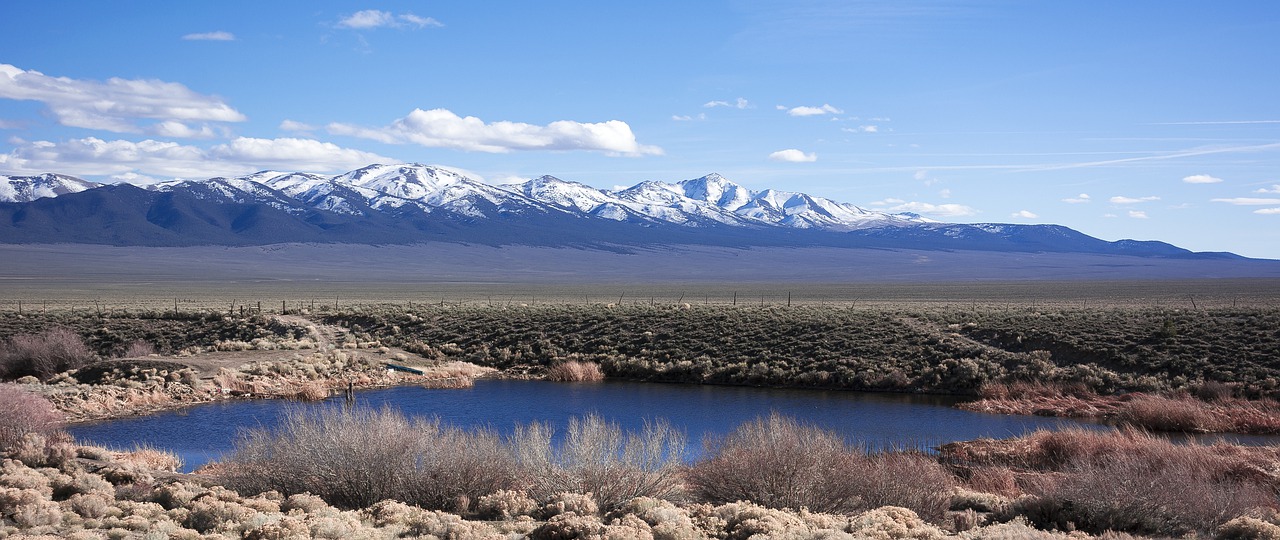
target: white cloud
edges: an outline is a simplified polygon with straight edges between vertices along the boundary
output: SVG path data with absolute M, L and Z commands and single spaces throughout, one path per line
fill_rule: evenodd
M 199 138 L 206 139 L 215 137 L 219 134 L 208 125 L 203 125 L 197 128 L 195 128 L 181 122 L 166 120 L 153 125 L 148 132 L 164 137 L 183 138 Z
M 940 197 L 946 199 L 951 197 L 952 193 L 950 189 L 943 189 L 938 192 Z
M 829 114 L 842 114 L 844 111 L 828 104 L 816 107 L 810 106 L 799 106 L 787 109 L 788 116 L 813 116 Z
M 695 116 L 685 115 L 672 115 L 672 120 L 677 121 L 681 121 L 706 120 L 706 113 L 701 113 Z
M 908 202 L 897 199 L 887 199 L 873 204 L 882 206 L 888 204 L 896 204 L 883 209 L 890 212 L 906 212 L 943 218 L 962 217 L 976 215 L 979 211 L 971 207 L 958 204 L 936 204 L 921 202 Z
M 731 103 L 727 101 L 716 100 L 705 103 L 703 106 L 705 108 L 724 107 L 740 109 L 746 109 L 750 107 L 749 101 L 744 98 L 740 97 Z
M 1071 204 L 1082 204 L 1091 202 L 1091 197 L 1086 193 L 1082 193 L 1075 197 L 1062 199 L 1062 201 Z
M 28 143 L 0 156 L 0 169 L 23 173 L 56 172 L 75 175 L 128 177 L 134 175 L 165 177 L 206 177 L 242 174 L 264 169 L 280 169 L 313 172 L 342 172 L 373 163 L 398 161 L 380 155 L 341 147 L 331 143 L 308 139 L 284 138 L 273 139 L 239 138 L 207 149 L 168 141 L 146 140 L 138 142 L 119 140 L 109 141 L 91 137 L 58 142 L 38 141 Z
M 246 120 L 245 116 L 218 98 L 197 93 L 180 84 L 153 80 L 111 78 L 104 82 L 47 76 L 40 72 L 23 70 L 9 64 L 0 64 L 0 98 L 43 102 L 61 125 L 125 133 L 150 133 L 174 137 L 179 128 L 169 123 L 204 122 L 240 122 Z M 203 130 L 187 128 L 193 136 L 203 136 Z M 159 121 L 149 125 L 139 123 L 142 119 Z
M 595 123 L 582 123 L 571 121 L 556 121 L 544 126 L 506 121 L 487 123 L 476 117 L 460 117 L 447 109 L 415 110 L 386 127 L 370 128 L 338 123 L 329 124 L 326 129 L 332 134 L 360 137 L 387 143 L 413 143 L 423 146 L 495 153 L 504 153 L 516 150 L 539 150 L 560 151 L 577 150 L 598 151 L 613 155 L 660 155 L 664 152 L 659 147 L 639 144 L 627 123 L 617 120 Z
M 1280 215 L 1280 206 L 1275 208 L 1268 208 L 1255 210 L 1253 213 L 1257 214 L 1266 215 Z
M 296 132 L 306 132 L 315 131 L 318 127 L 309 124 L 288 119 L 284 119 L 279 125 L 278 128 L 283 131 Z
M 501 175 L 488 179 L 488 183 L 495 185 L 518 185 L 532 180 L 532 178 L 525 177 L 517 175 Z M 471 176 L 470 177 L 475 178 L 475 176 Z
M 873 125 L 862 125 L 855 128 L 841 128 L 841 131 L 852 133 L 878 133 L 880 130 L 879 126 Z M 834 117 L 833 120 L 837 120 Z
M 1214 202 L 1221 202 L 1235 205 L 1258 206 L 1280 204 L 1280 198 L 1216 198 L 1211 200 Z
M 0 129 L 10 130 L 23 129 L 23 123 L 18 121 L 10 120 L 0 119 Z
M 1197 175 L 1193 175 L 1184 177 L 1183 182 L 1191 184 L 1210 184 L 1223 182 L 1222 178 L 1219 178 L 1204 174 Z
M 214 32 L 197 33 L 193 33 L 182 36 L 182 40 L 224 41 L 233 41 L 237 38 L 232 33 L 224 31 L 212 31 Z
M 421 28 L 428 27 L 442 27 L 445 25 L 434 18 L 428 17 L 422 17 L 412 14 L 402 14 L 398 18 L 408 24 Z
M 789 162 L 813 162 L 817 160 L 816 153 L 806 153 L 797 149 L 786 149 L 771 153 L 767 158 L 774 161 Z
M 384 27 L 395 28 L 414 27 L 418 28 L 431 27 L 444 27 L 442 23 L 432 17 L 422 17 L 409 13 L 397 15 L 390 12 L 370 9 L 356 12 L 342 19 L 336 25 L 340 27 L 359 30 L 380 28 Z
M 1148 216 L 1145 211 L 1130 210 L 1128 213 L 1128 217 L 1136 219 L 1148 219 Z
M 1026 210 L 1021 210 L 1010 215 L 1014 218 L 1031 219 L 1035 219 L 1039 217 L 1038 215 L 1030 211 Z
M 1109 199 L 1110 202 L 1114 204 L 1137 204 L 1147 202 L 1157 201 L 1161 198 L 1157 196 L 1149 196 L 1137 198 L 1122 196 L 1114 196 Z
M 914 180 L 923 181 L 928 179 L 928 170 L 917 170 L 913 176 Z
M 1280 184 L 1275 184 L 1268 188 L 1260 188 L 1254 192 L 1256 193 L 1265 194 L 1280 194 Z

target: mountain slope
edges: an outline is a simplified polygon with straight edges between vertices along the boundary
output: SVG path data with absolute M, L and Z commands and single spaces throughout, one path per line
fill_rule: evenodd
M 240 177 L 167 182 L 143 188 L 127 185 L 102 185 L 56 174 L 27 177 L 1 177 L 0 240 L 6 243 L 64 242 L 146 246 L 207 245 L 259 245 L 294 242 L 392 244 L 441 241 L 497 245 L 572 246 L 628 250 L 639 246 L 690 245 L 737 247 L 814 247 L 985 251 L 1024 253 L 1078 253 L 1176 258 L 1231 258 L 1231 254 L 1198 254 L 1160 242 L 1105 241 L 1056 225 L 942 224 L 913 215 L 880 212 L 801 193 L 772 190 L 751 191 L 716 174 L 675 183 L 648 181 L 614 192 L 545 176 L 516 185 L 492 186 L 445 168 L 411 164 L 369 166 L 336 176 L 266 171 Z

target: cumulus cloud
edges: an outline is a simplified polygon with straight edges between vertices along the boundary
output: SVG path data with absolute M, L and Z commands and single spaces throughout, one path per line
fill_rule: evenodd
M 1074 197 L 1062 199 L 1062 201 L 1071 204 L 1082 204 L 1091 202 L 1091 197 L 1086 193 L 1082 193 Z
M 1148 219 L 1148 216 L 1145 211 L 1130 210 L 1128 213 L 1128 217 L 1136 219 Z
M 233 41 L 237 38 L 232 33 L 224 31 L 212 31 L 214 32 L 197 33 L 193 33 L 182 36 L 182 40 L 213 41 Z
M 1136 204 L 1161 200 L 1159 196 L 1150 196 L 1135 198 L 1123 196 L 1114 196 L 1109 199 L 1110 202 L 1114 204 Z
M 739 96 L 733 103 L 727 101 L 717 100 L 707 102 L 702 106 L 706 108 L 723 107 L 741 109 L 746 109 L 750 107 L 749 101 Z
M 1256 206 L 1271 205 L 1280 204 L 1280 198 L 1254 198 L 1242 197 L 1240 198 L 1218 198 L 1212 199 L 1212 202 L 1221 202 L 1235 205 Z
M 338 27 L 358 30 L 373 29 L 386 27 L 391 28 L 401 28 L 412 27 L 416 28 L 435 27 L 444 27 L 442 23 L 432 17 L 422 17 L 409 13 L 397 15 L 390 12 L 370 9 L 359 11 L 341 19 L 337 24 Z
M 1266 215 L 1280 215 L 1280 206 L 1275 208 L 1268 208 L 1255 210 L 1253 213 L 1257 214 Z
M 39 141 L 24 144 L 0 156 L 0 169 L 23 173 L 57 172 L 76 175 L 128 177 L 132 175 L 163 177 L 206 177 L 242 174 L 264 169 L 280 169 L 313 172 L 337 172 L 349 170 L 372 163 L 397 161 L 377 154 L 340 147 L 335 144 L 308 139 L 287 138 L 265 139 L 240 137 L 207 149 L 169 141 L 147 140 L 137 142 L 122 140 L 109 141 L 90 137 L 59 142 Z
M 829 114 L 842 114 L 844 111 L 829 104 L 824 104 L 817 107 L 809 106 L 799 106 L 786 109 L 789 116 L 813 116 Z M 783 105 L 779 108 L 786 108 Z
M 494 153 L 504 153 L 516 150 L 544 150 L 557 151 L 580 150 L 604 152 L 611 155 L 662 155 L 662 148 L 638 143 L 628 124 L 618 120 L 595 123 L 583 123 L 571 121 L 556 121 L 544 126 L 506 121 L 487 123 L 476 117 L 461 117 L 446 109 L 415 110 L 385 127 L 371 128 L 339 123 L 328 124 L 327 129 L 331 134 L 359 137 L 386 143 L 412 143 L 427 147 L 435 147 Z
M 61 125 L 123 133 L 148 133 L 166 136 L 181 136 L 176 123 L 183 123 L 189 136 L 204 136 L 204 128 L 189 128 L 189 122 L 240 122 L 246 120 L 245 116 L 218 98 L 197 93 L 182 84 L 153 80 L 111 78 L 104 82 L 48 76 L 40 72 L 24 70 L 8 64 L 0 64 L 0 98 L 42 102 Z M 139 120 L 155 120 L 153 124 L 144 124 Z
M 1016 218 L 1031 219 L 1035 219 L 1039 217 L 1038 215 L 1030 211 L 1026 210 L 1021 210 L 1012 214 L 1011 213 L 1011 217 Z
M 1183 183 L 1196 184 L 1211 184 L 1224 182 L 1221 178 L 1214 177 L 1206 174 L 1200 174 L 1196 175 L 1191 175 L 1183 178 Z
M 962 217 L 976 215 L 979 211 L 969 206 L 957 204 L 936 204 L 913 201 L 909 202 L 901 199 L 890 198 L 871 203 L 872 206 L 876 206 L 885 211 L 892 212 L 905 212 L 942 218 Z
M 816 153 L 806 153 L 797 149 L 786 149 L 771 153 L 767 158 L 774 161 L 789 162 L 813 162 L 817 160 Z
M 1255 193 L 1264 194 L 1280 194 L 1280 184 L 1275 184 L 1268 188 L 1260 188 L 1255 191 Z

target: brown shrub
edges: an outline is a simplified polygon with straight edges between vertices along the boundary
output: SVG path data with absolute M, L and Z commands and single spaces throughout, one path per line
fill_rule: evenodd
M 841 437 L 835 434 L 774 413 L 766 418 L 759 418 L 743 424 L 722 439 L 708 439 L 704 441 L 706 457 L 688 471 L 687 478 L 697 499 L 717 504 L 748 500 L 770 508 L 808 508 L 821 512 L 848 512 L 859 505 L 859 494 L 846 482 L 843 474 L 856 458 Z
M 1230 430 L 1230 420 L 1221 416 L 1210 409 L 1205 402 L 1186 396 L 1178 398 L 1152 395 L 1141 395 L 1125 403 L 1119 410 L 1116 416 L 1118 421 L 1146 429 L 1161 431 L 1186 432 L 1218 432 Z
M 140 340 L 130 343 L 121 356 L 124 358 L 137 358 L 149 356 L 157 353 L 155 346 L 148 342 Z
M 604 375 L 597 363 L 572 360 L 553 365 L 547 369 L 546 376 L 548 380 L 562 382 L 589 382 L 600 381 L 604 379 Z
M 139 445 L 133 450 L 116 454 L 114 458 L 116 462 L 135 465 L 144 469 L 174 472 L 181 468 L 183 463 L 180 457 L 173 452 L 152 447 L 148 445 Z
M 553 431 L 549 425 L 538 423 L 518 427 L 513 438 L 514 449 L 534 499 L 545 500 L 558 492 L 591 493 L 606 512 L 635 497 L 671 498 L 679 495 L 681 488 L 682 455 L 685 449 L 685 436 L 665 421 L 646 422 L 642 431 L 624 433 L 617 424 L 592 414 L 584 417 L 571 419 L 563 442 L 557 445 L 552 442 Z
M 275 430 L 252 429 L 236 442 L 235 449 L 219 477 L 240 491 L 256 493 L 273 489 L 285 494 L 314 493 L 334 505 L 347 508 L 362 508 L 385 499 L 395 499 L 428 508 L 455 510 L 461 497 L 471 500 L 516 485 L 516 464 L 495 433 L 485 430 L 470 432 L 443 426 L 436 420 L 410 420 L 398 412 L 388 409 L 331 408 L 313 412 L 290 411 Z
M 5 411 L 0 416 L 0 452 L 11 449 L 31 433 L 42 435 L 47 439 L 61 432 L 63 417 L 46 398 L 35 394 L 15 384 L 0 384 L 0 410 Z
M 71 330 L 64 328 L 53 328 L 39 334 L 19 335 L 0 345 L 0 379 L 14 379 L 29 375 L 45 380 L 61 372 L 78 368 L 96 360 L 96 356 L 88 348 L 81 337 Z
M 322 381 L 307 381 L 299 384 L 295 392 L 293 394 L 291 398 L 302 401 L 321 401 L 327 399 L 330 394 L 330 388 Z

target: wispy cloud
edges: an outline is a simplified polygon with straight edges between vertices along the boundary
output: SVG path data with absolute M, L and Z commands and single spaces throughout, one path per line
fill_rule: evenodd
M 1035 219 L 1039 217 L 1038 215 L 1030 211 L 1026 210 L 1021 210 L 1010 215 L 1012 218 L 1031 219 Z
M 1160 200 L 1160 197 L 1156 196 L 1149 196 L 1136 198 L 1123 196 L 1114 196 L 1108 200 L 1113 204 L 1119 204 L 1123 205 L 1134 204 L 1156 201 Z
M 664 152 L 659 147 L 639 144 L 628 123 L 617 120 L 595 123 L 583 123 L 565 120 L 552 122 L 544 126 L 506 121 L 486 122 L 474 116 L 461 117 L 446 109 L 414 110 L 405 117 L 395 121 L 389 126 L 373 128 L 333 122 L 326 127 L 330 134 L 359 137 L 394 144 L 412 143 L 424 146 L 494 153 L 537 150 L 552 151 L 585 150 L 625 156 L 660 155 Z
M 147 140 L 137 142 L 122 140 L 106 140 L 90 137 L 59 142 L 37 141 L 22 145 L 0 156 L 0 168 L 17 172 L 34 173 L 55 171 L 70 174 L 94 176 L 136 174 L 160 177 L 189 177 L 203 178 L 220 175 L 243 174 L 264 169 L 279 169 L 316 172 L 341 172 L 372 163 L 398 161 L 383 156 L 312 139 L 288 138 L 266 139 L 240 137 L 207 149 L 169 141 Z
M 1280 207 L 1273 208 L 1268 208 L 1255 210 L 1252 212 L 1256 214 L 1267 215 L 1280 215 Z
M 294 132 L 302 132 L 302 133 L 315 131 L 318 127 L 313 125 L 288 119 L 284 119 L 279 125 L 278 128 L 283 131 Z
M 672 115 L 672 120 L 677 121 L 681 121 L 706 120 L 706 113 L 701 113 L 695 116 L 687 115 Z
M 1128 211 L 1128 217 L 1136 219 L 1148 219 L 1149 217 L 1145 211 L 1132 210 Z
M 830 114 L 842 114 L 844 111 L 829 104 L 824 104 L 820 106 L 805 106 L 789 107 L 779 105 L 777 109 L 786 110 L 788 115 L 793 116 L 814 116 Z
M 1216 177 L 1205 174 L 1198 174 L 1185 177 L 1182 179 L 1184 183 L 1195 184 L 1211 184 L 1224 182 L 1221 178 Z
M 1071 204 L 1083 204 L 1091 202 L 1091 197 L 1086 193 L 1082 193 L 1074 197 L 1062 199 L 1062 201 Z
M 746 109 L 751 107 L 750 102 L 744 98 L 740 97 L 733 102 L 718 100 L 709 101 L 702 106 L 705 108 L 710 108 L 721 107 L 741 109 Z
M 48 76 L 40 72 L 24 70 L 8 64 L 0 64 L 0 98 L 42 102 L 61 125 L 121 133 L 147 133 L 165 136 L 179 136 L 177 125 L 182 124 L 189 136 L 204 136 L 205 127 L 191 127 L 190 122 L 240 122 L 246 120 L 245 116 L 218 98 L 197 93 L 178 83 L 151 80 L 111 78 L 104 82 Z M 148 124 L 144 120 L 157 121 Z
M 1218 202 L 1236 205 L 1252 206 L 1273 205 L 1280 204 L 1280 198 L 1252 198 L 1242 197 L 1240 198 L 1217 198 L 1210 200 L 1213 202 Z
M 1105 166 L 1148 161 L 1159 161 L 1225 153 L 1242 153 L 1280 149 L 1280 143 L 1267 143 L 1269 144 L 1238 146 L 1215 146 L 1194 148 L 1145 156 L 1098 161 L 1041 165 L 1024 167 L 1024 171 L 1044 171 Z
M 390 12 L 370 9 L 358 11 L 338 21 L 337 26 L 341 28 L 364 30 L 380 28 L 411 28 L 444 27 L 443 23 L 431 17 L 422 17 L 411 13 L 395 14 Z
M 1230 120 L 1226 121 L 1191 121 L 1154 123 L 1149 125 L 1229 125 L 1252 124 L 1280 124 L 1280 120 Z
M 232 33 L 224 31 L 212 31 L 214 32 L 195 33 L 187 34 L 181 37 L 184 40 L 199 41 L 233 41 L 237 38 Z
M 950 218 L 971 216 L 980 213 L 975 209 L 966 205 L 954 204 L 936 204 L 898 199 L 893 198 L 872 202 L 870 205 L 884 211 L 897 213 L 905 212 L 941 218 Z
M 1260 188 L 1255 191 L 1255 193 L 1264 194 L 1280 194 L 1280 184 L 1275 184 L 1268 188 Z
M 854 128 L 841 128 L 841 131 L 852 133 L 877 133 L 880 131 L 880 127 L 876 125 L 861 125 Z
M 786 149 L 771 153 L 767 158 L 774 161 L 789 162 L 815 162 L 817 159 L 816 153 L 806 153 L 797 149 Z

